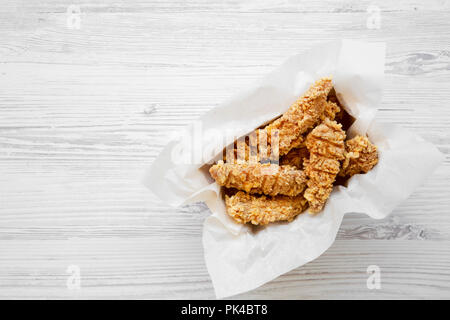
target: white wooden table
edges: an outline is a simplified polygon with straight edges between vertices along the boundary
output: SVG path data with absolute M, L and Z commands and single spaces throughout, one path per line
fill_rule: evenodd
M 162 137 L 184 125 L 264 75 L 288 57 L 322 41 L 342 38 L 387 41 L 386 87 L 379 115 L 384 122 L 396 123 L 417 132 L 448 155 L 450 145 L 450 1 L 441 0 L 423 1 L 237 1 L 199 0 L 195 1 L 93 0 L 3 0 L 0 9 L 0 298 L 214 298 L 213 289 L 203 259 L 201 240 L 202 222 L 210 212 L 201 204 L 179 209 L 171 209 L 153 197 L 140 183 L 143 172 L 163 146 Z M 336 243 L 320 258 L 238 298 L 308 299 L 313 298 L 450 298 L 450 161 L 447 155 L 446 162 L 406 201 L 387 219 L 376 221 L 362 215 L 346 215 Z M 381 289 L 368 290 L 366 269 L 371 264 L 381 268 Z M 81 277 L 80 289 L 72 278 L 79 270 Z M 379 22 L 376 17 L 377 8 L 381 10 Z

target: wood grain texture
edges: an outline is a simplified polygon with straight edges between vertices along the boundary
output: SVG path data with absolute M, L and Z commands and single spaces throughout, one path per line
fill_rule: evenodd
M 383 100 L 378 117 L 385 122 L 400 124 L 437 145 L 446 156 L 445 163 L 407 200 L 386 219 L 374 221 L 363 215 L 346 215 L 334 245 L 320 258 L 238 298 L 310 299 L 357 298 L 371 299 L 392 298 L 450 298 L 450 107 L 450 19 L 450 1 L 320 1 L 142 1 L 82 1 L 48 0 L 44 1 L 6 0 L 0 7 L 0 215 L 0 298 L 215 298 L 204 262 L 201 243 L 201 226 L 209 212 L 205 205 L 197 204 L 178 209 L 169 208 L 152 196 L 140 183 L 143 172 L 162 148 L 165 137 L 260 78 L 287 58 L 319 42 L 342 38 L 362 39 L 387 42 L 386 82 Z M 382 289 L 368 291 L 366 269 L 370 264 L 381 267 Z M 69 290 L 66 285 L 68 265 L 79 265 L 81 272 L 81 290 Z M 81 10 L 81 29 L 67 28 L 67 7 L 78 4 Z M 367 29 L 368 5 L 377 5 L 381 11 L 381 29 Z

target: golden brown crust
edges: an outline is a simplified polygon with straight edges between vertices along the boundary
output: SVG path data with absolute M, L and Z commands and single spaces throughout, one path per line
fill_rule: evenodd
M 295 148 L 291 150 L 285 155 L 280 158 L 280 165 L 290 165 L 295 167 L 300 170 L 304 169 L 303 168 L 303 163 L 305 159 L 309 158 L 309 152 L 305 145 L 303 145 L 298 148 Z
M 272 160 L 277 161 L 279 157 L 285 155 L 292 149 L 300 147 L 304 142 L 304 134 L 326 118 L 333 120 L 340 109 L 339 105 L 332 101 L 327 101 L 327 96 L 332 88 L 331 78 L 322 78 L 314 83 L 303 96 L 293 103 L 287 111 L 283 115 L 266 126 L 262 129 L 258 129 L 253 132 L 254 136 L 253 150 L 255 155 L 252 160 L 255 162 L 265 161 L 270 158 Z M 237 143 L 234 146 L 234 158 L 249 161 L 250 146 L 247 139 L 245 143 L 242 147 L 240 155 L 237 151 L 238 149 Z M 224 160 L 231 157 L 233 153 L 224 156 Z
M 299 145 L 299 140 L 304 133 L 319 122 L 325 111 L 327 104 L 327 96 L 332 88 L 332 83 L 331 78 L 322 78 L 314 83 L 307 91 L 304 95 L 291 105 L 289 109 L 279 118 L 272 123 L 268 125 L 263 129 L 258 130 L 259 132 L 264 131 L 266 132 L 269 140 L 273 130 L 278 130 L 279 140 L 279 155 L 281 156 L 288 153 L 292 148 Z
M 340 160 L 344 160 L 345 146 L 344 148 L 345 133 L 337 122 L 326 119 L 323 123 L 313 129 L 306 139 L 305 143 L 310 153 L 310 157 L 304 162 L 305 172 L 309 179 L 307 185 L 304 195 L 310 205 L 309 212 L 314 213 L 321 211 L 332 190 L 333 183 L 340 169 Z
M 350 177 L 356 174 L 362 173 L 366 173 L 372 169 L 378 162 L 378 156 L 377 147 L 370 142 L 367 137 L 359 135 L 345 142 L 346 153 L 345 151 L 345 159 L 343 163 L 341 171 L 339 173 L 340 176 Z
M 321 117 L 322 122 L 325 118 L 329 118 L 330 120 L 334 120 L 336 116 L 340 111 L 341 110 L 337 103 L 331 101 L 327 101 L 325 108 L 324 113 Z
M 301 195 L 293 197 L 280 195 L 272 197 L 268 196 L 259 196 L 251 195 L 241 191 L 232 196 L 225 196 L 225 201 L 228 214 L 238 223 L 251 223 L 255 225 L 265 225 L 272 222 L 283 221 L 291 221 L 299 214 L 307 208 L 307 200 Z
M 290 166 L 281 166 L 268 163 L 264 164 L 258 163 L 253 164 L 244 162 L 238 163 L 224 163 L 220 160 L 216 165 L 212 166 L 209 171 L 211 175 L 219 185 L 229 188 L 234 188 L 251 193 L 258 193 L 275 196 L 279 194 L 293 196 L 300 194 L 304 189 L 306 185 L 306 177 L 303 171 L 298 170 L 294 167 Z

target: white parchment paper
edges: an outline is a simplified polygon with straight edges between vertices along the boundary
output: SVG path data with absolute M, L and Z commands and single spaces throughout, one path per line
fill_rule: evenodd
M 346 109 L 356 120 L 347 133 L 349 137 L 359 134 L 367 134 L 369 138 L 379 149 L 379 164 L 367 174 L 353 176 L 346 187 L 341 186 L 335 187 L 323 211 L 316 215 L 302 214 L 290 223 L 277 223 L 262 227 L 256 231 L 245 225 L 237 224 L 227 216 L 219 187 L 214 183 L 201 163 L 193 164 L 177 164 L 174 160 L 174 150 L 179 148 L 181 142 L 176 140 L 170 141 L 148 170 L 144 183 L 167 204 L 178 205 L 196 201 L 205 201 L 213 214 L 205 220 L 203 231 L 203 242 L 205 259 L 218 299 L 251 290 L 291 270 L 317 258 L 332 245 L 344 215 L 351 212 L 364 213 L 375 219 L 384 218 L 399 204 L 409 196 L 443 160 L 443 156 L 434 146 L 411 132 L 396 126 L 379 124 L 375 119 L 376 111 L 381 99 L 384 71 L 385 44 L 381 43 L 371 43 L 343 40 L 317 46 L 306 52 L 292 57 L 253 87 L 205 114 L 200 120 L 203 131 L 212 130 L 200 143 L 206 149 L 212 145 L 218 146 L 205 155 L 205 159 L 213 159 L 220 151 L 237 137 L 247 134 L 264 123 L 280 115 L 318 78 L 331 75 L 340 101 Z M 212 133 L 223 132 L 231 128 L 234 136 L 213 140 L 221 135 Z M 194 134 L 188 130 L 182 134 L 184 139 Z

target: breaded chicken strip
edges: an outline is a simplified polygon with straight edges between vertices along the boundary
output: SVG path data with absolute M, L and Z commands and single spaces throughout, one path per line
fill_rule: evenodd
M 298 148 L 291 149 L 287 154 L 281 157 L 280 161 L 280 165 L 290 165 L 295 167 L 299 170 L 303 170 L 303 164 L 305 159 L 309 158 L 309 152 L 305 145 L 303 145 Z
M 345 133 L 337 122 L 326 119 L 323 123 L 313 129 L 306 139 L 305 143 L 310 153 L 310 158 L 305 161 L 305 172 L 309 179 L 307 183 L 307 188 L 303 196 L 308 200 L 310 213 L 316 213 L 321 211 L 332 190 L 335 179 L 340 170 L 340 160 L 344 159 L 345 148 L 344 143 L 345 137 Z
M 289 109 L 280 117 L 263 129 L 257 130 L 259 136 L 262 130 L 266 132 L 268 139 L 270 139 L 272 131 L 278 130 L 279 142 L 279 156 L 287 154 L 293 148 L 297 146 L 302 142 L 301 138 L 304 133 L 318 123 L 323 116 L 326 109 L 331 113 L 333 108 L 328 106 L 327 96 L 333 86 L 330 78 L 322 78 L 314 83 L 307 91 L 304 95 L 291 105 Z M 269 140 L 269 146 L 272 142 Z
M 292 221 L 296 216 L 304 211 L 307 207 L 307 200 L 301 195 L 293 197 L 280 195 L 272 197 L 268 196 L 259 196 L 251 195 L 241 191 L 232 196 L 225 196 L 225 200 L 227 212 L 237 223 L 247 223 L 249 222 L 255 225 L 265 225 L 271 222 L 282 221 Z
M 264 164 L 258 163 L 248 163 L 244 162 L 236 163 L 224 163 L 220 160 L 216 165 L 212 166 L 209 171 L 211 175 L 219 185 L 229 188 L 234 188 L 251 193 L 257 193 L 275 196 L 279 194 L 291 196 L 295 196 L 301 193 L 306 186 L 306 177 L 303 171 L 298 170 L 294 167 L 290 166 L 281 166 L 268 163 Z
M 378 156 L 377 147 L 370 142 L 367 137 L 359 135 L 345 142 L 345 159 L 343 163 L 341 171 L 339 173 L 340 176 L 350 177 L 356 174 L 362 173 L 366 173 L 372 169 L 378 162 Z
M 234 146 L 234 150 L 227 150 L 227 154 L 224 154 L 224 161 L 234 156 L 234 159 L 257 162 L 262 162 L 270 160 L 276 162 L 280 156 L 286 155 L 291 149 L 300 147 L 304 142 L 304 134 L 309 130 L 326 118 L 333 120 L 337 114 L 341 110 L 338 104 L 332 101 L 327 101 L 327 96 L 332 88 L 331 78 L 322 78 L 314 83 L 303 96 L 290 106 L 290 108 L 280 117 L 262 129 L 258 129 L 250 134 L 250 143 L 246 141 L 239 147 L 235 142 Z M 253 151 L 254 157 L 249 156 L 251 151 Z
M 256 136 L 250 136 L 250 143 L 245 140 L 239 144 L 240 143 L 235 143 L 233 149 L 227 150 L 228 156 L 233 157 L 233 159 L 249 161 L 254 163 L 262 161 L 260 154 L 267 160 L 276 160 L 277 154 L 270 155 L 270 145 L 264 148 L 258 147 L 257 139 L 260 137 L 258 133 L 262 133 L 266 134 L 266 132 L 258 130 L 252 133 Z M 286 154 L 279 159 L 281 164 L 291 164 L 298 168 L 302 168 L 303 159 L 298 157 L 299 154 L 301 157 L 310 156 L 304 144 L 304 136 L 301 135 L 291 142 L 292 149 Z M 328 100 L 324 112 L 320 117 L 321 121 L 328 117 L 332 121 L 338 112 L 340 112 L 340 107 L 335 103 Z M 227 155 L 224 151 L 223 160 L 227 162 Z

